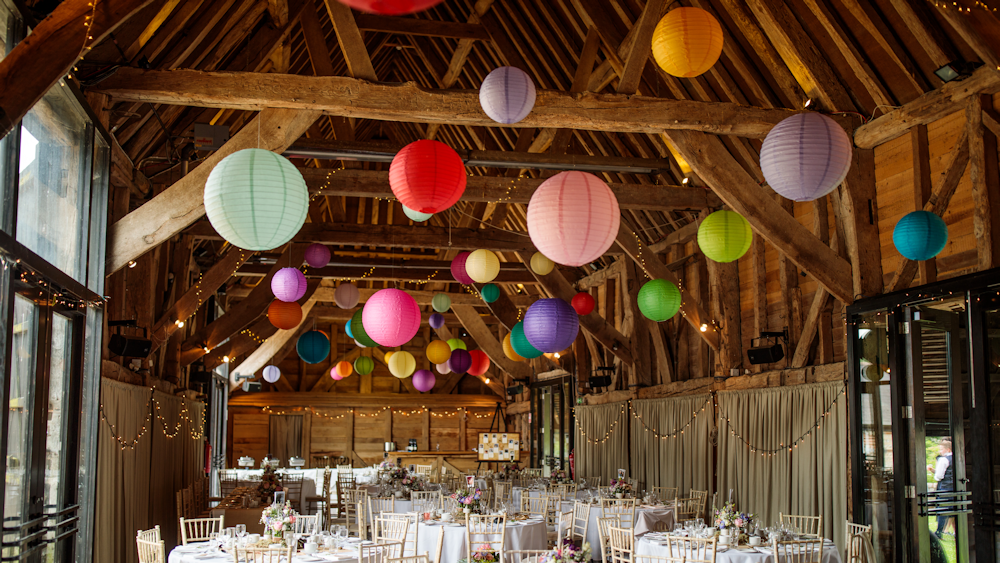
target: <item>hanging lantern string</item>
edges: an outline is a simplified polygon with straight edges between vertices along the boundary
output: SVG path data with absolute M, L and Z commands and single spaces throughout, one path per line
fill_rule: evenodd
M 529 234 L 523 232 L 506 229 L 492 224 L 480 219 L 473 215 L 461 210 L 455 209 L 459 213 L 465 215 L 481 224 L 493 229 L 500 231 L 505 232 L 519 236 L 530 238 Z M 450 235 L 450 229 L 449 232 Z
M 787 444 L 780 442 L 778 448 L 765 448 L 756 446 L 753 444 L 735 429 L 730 418 L 720 411 L 720 420 L 724 420 L 732 436 L 746 445 L 754 455 L 759 453 L 762 457 L 771 457 L 780 453 L 791 453 L 817 430 L 822 427 L 822 421 L 831 414 L 833 409 L 841 396 L 846 395 L 846 385 L 845 385 L 809 429 L 803 433 L 793 441 Z

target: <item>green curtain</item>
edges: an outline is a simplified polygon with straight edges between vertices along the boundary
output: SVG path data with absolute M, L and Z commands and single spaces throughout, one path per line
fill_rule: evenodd
M 633 476 L 639 480 L 641 486 L 651 491 L 653 486 L 677 487 L 679 496 L 686 496 L 690 489 L 709 490 L 709 505 L 713 488 L 713 436 L 715 425 L 712 400 L 709 394 L 682 397 L 632 401 L 631 438 L 631 465 Z
M 601 476 L 605 484 L 612 478 L 616 477 L 619 468 L 627 469 L 629 440 L 628 429 L 628 406 L 626 402 L 592 406 L 576 406 L 575 411 L 576 428 L 574 460 L 577 478 L 584 477 Z

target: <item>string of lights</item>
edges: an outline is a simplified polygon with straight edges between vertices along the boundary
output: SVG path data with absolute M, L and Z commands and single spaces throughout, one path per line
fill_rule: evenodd
M 979 0 L 972 1 L 972 6 L 964 6 L 956 1 L 949 1 L 927 0 L 936 7 L 942 9 L 953 9 L 960 13 L 969 14 L 972 12 L 972 8 L 981 9 L 990 12 L 997 12 L 997 7 L 992 7 Z
M 606 443 L 612 436 L 621 418 L 621 417 L 630 406 L 630 402 L 626 402 L 626 404 L 623 404 L 619 415 L 611 425 L 601 438 L 591 438 L 587 437 L 587 433 L 581 425 L 579 419 L 576 420 L 577 428 L 588 444 L 594 445 Z
M 672 431 L 664 434 L 660 433 L 646 424 L 642 417 L 635 409 L 631 407 L 631 401 L 629 401 L 629 408 L 634 418 L 640 422 L 646 432 L 650 432 L 657 438 L 663 440 L 674 438 L 684 434 L 684 431 L 692 425 L 696 419 L 698 415 L 702 413 L 713 401 L 713 396 L 711 393 L 706 399 L 703 405 L 697 410 L 693 412 L 691 417 L 686 423 Z
M 152 425 L 153 415 L 161 425 L 161 430 L 166 438 L 173 439 L 179 435 L 185 422 L 189 425 L 189 435 L 192 440 L 199 440 L 205 438 L 204 425 L 204 413 L 201 414 L 201 420 L 194 420 L 191 416 L 186 402 L 182 402 L 179 419 L 172 427 L 161 413 L 162 407 L 153 395 L 155 388 L 149 388 L 150 395 L 145 408 L 146 415 L 135 438 L 126 438 L 119 434 L 116 425 L 112 423 L 106 413 L 103 403 L 99 403 L 99 412 L 101 419 L 109 427 L 111 437 L 119 444 L 121 451 L 128 449 L 133 450 L 137 447 Z
M 793 441 L 787 444 L 783 442 L 779 442 L 779 446 L 775 448 L 764 448 L 753 444 L 735 429 L 729 416 L 725 415 L 720 412 L 719 416 L 720 420 L 724 420 L 727 427 L 732 436 L 747 446 L 752 454 L 759 454 L 763 457 L 771 457 L 783 453 L 790 453 L 813 434 L 817 430 L 821 429 L 823 420 L 831 414 L 833 409 L 840 397 L 846 394 L 846 384 L 831 402 L 812 426 Z
M 379 409 L 373 413 L 367 413 L 359 412 L 359 409 L 351 408 L 339 414 L 332 414 L 323 412 L 311 407 L 295 407 L 287 409 L 279 409 L 269 406 L 265 406 L 261 408 L 264 414 L 281 415 L 295 414 L 307 411 L 317 416 L 327 419 L 342 419 L 353 414 L 363 418 L 379 416 L 387 411 L 394 415 L 411 416 L 427 413 L 436 418 L 453 418 L 460 415 L 482 419 L 492 417 L 494 412 L 473 413 L 463 408 L 450 411 L 433 411 L 425 406 L 415 409 L 397 409 L 387 406 Z

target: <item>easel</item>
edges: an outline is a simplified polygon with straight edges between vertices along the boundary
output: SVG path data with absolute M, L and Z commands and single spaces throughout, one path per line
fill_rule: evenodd
M 500 427 L 501 422 L 503 422 L 501 403 L 497 402 L 493 415 L 489 429 L 486 433 L 501 432 Z M 478 462 L 476 474 L 478 476 L 483 462 L 480 458 Z M 481 452 L 480 453 L 477 448 L 477 456 L 480 456 Z M 496 426 L 496 430 L 494 430 L 494 426 Z

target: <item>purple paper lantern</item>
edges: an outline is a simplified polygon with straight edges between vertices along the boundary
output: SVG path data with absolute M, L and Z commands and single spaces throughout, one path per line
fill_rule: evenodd
M 474 283 L 474 280 L 470 277 L 468 275 L 465 268 L 466 261 L 471 253 L 466 251 L 467 252 L 461 252 L 452 260 L 450 268 L 453 278 L 461 284 L 466 285 L 470 285 Z
M 285 302 L 295 302 L 302 298 L 305 294 L 307 287 L 307 282 L 304 274 L 296 268 L 281 268 L 273 277 L 271 281 L 271 289 L 276 299 Z
M 436 378 L 432 372 L 426 369 L 422 369 L 415 372 L 412 377 L 412 383 L 417 390 L 421 392 L 427 392 L 432 390 L 436 383 Z
M 305 261 L 310 267 L 317 268 L 324 267 L 328 265 L 330 261 L 331 255 L 329 248 L 322 244 L 318 243 L 314 243 L 308 247 L 305 252 Z
M 532 80 L 523 70 L 510 66 L 496 68 L 487 75 L 480 88 L 480 103 L 485 113 L 493 120 L 499 123 L 508 124 L 516 123 L 524 119 L 532 110 L 536 100 L 536 91 Z
M 432 328 L 437 329 L 442 328 L 445 324 L 445 320 L 444 316 L 440 313 L 432 313 L 429 318 L 429 324 Z
M 419 329 L 421 317 L 420 309 L 413 297 L 404 291 L 393 288 L 385 288 L 372 295 L 365 304 L 362 314 L 362 323 L 366 333 L 374 342 L 387 347 L 396 347 L 404 345 L 414 337 Z
M 571 305 L 559 298 L 539 299 L 530 306 L 525 314 L 523 322 L 524 333 L 530 344 L 539 351 L 546 353 L 558 352 L 570 347 L 576 339 L 579 329 L 578 315 Z
M 450 360 L 444 363 L 436 365 L 436 369 L 440 374 L 445 375 L 451 372 L 450 364 Z
M 795 114 L 781 121 L 766 136 L 760 152 L 760 164 L 762 172 L 771 188 L 783 197 L 797 201 L 810 201 L 820 198 L 838 187 L 845 178 L 851 166 L 852 154 L 852 141 L 843 128 L 829 117 L 815 112 Z
M 269 365 L 264 368 L 263 373 L 263 378 L 266 382 L 270 383 L 274 383 L 280 378 L 281 374 L 280 370 L 277 366 Z
M 460 349 L 457 349 L 453 351 L 449 361 L 449 365 L 452 371 L 458 374 L 465 374 L 471 366 L 472 362 L 472 358 L 468 351 Z

